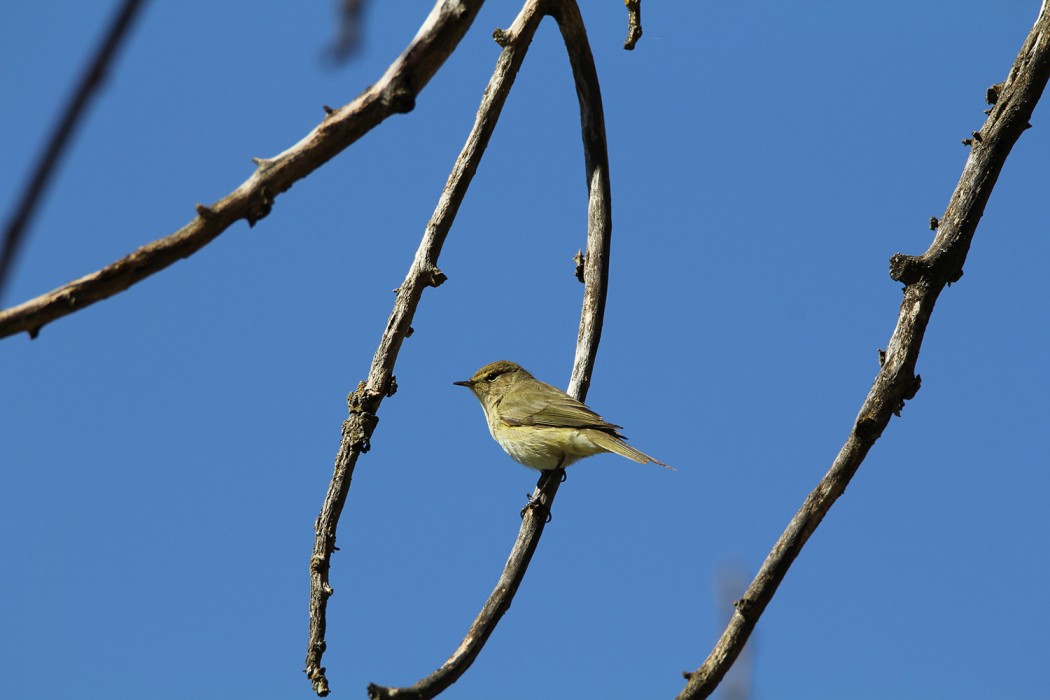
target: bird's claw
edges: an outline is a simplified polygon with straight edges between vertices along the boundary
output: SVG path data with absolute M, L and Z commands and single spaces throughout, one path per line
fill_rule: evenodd
M 524 519 L 526 512 L 532 509 L 543 509 L 546 513 L 544 523 L 546 524 L 551 522 L 552 518 L 552 514 L 542 501 L 542 493 L 534 497 L 530 494 L 527 495 L 528 501 L 524 507 L 520 510 L 520 516 Z

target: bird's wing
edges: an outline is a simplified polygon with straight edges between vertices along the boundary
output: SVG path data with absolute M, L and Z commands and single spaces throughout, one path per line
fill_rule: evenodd
M 614 433 L 620 427 L 604 421 L 600 415 L 556 387 L 537 381 L 533 397 L 526 399 L 519 398 L 512 395 L 504 398 L 500 404 L 500 416 L 508 425 L 531 425 L 576 428 L 591 428 Z

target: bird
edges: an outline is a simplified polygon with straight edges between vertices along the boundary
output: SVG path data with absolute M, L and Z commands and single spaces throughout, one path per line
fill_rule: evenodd
M 520 365 L 507 360 L 499 360 L 483 366 L 468 380 L 456 381 L 452 384 L 469 388 L 481 404 L 492 436 L 508 455 L 526 467 L 543 472 L 565 468 L 583 458 L 605 452 L 617 454 L 642 464 L 654 463 L 676 472 L 672 467 L 627 444 L 619 426 L 608 422 L 587 406 L 556 387 L 538 380 Z

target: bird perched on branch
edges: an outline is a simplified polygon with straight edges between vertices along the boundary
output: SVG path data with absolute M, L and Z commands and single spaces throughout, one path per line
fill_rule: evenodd
M 514 362 L 500 360 L 484 366 L 468 380 L 453 382 L 470 389 L 482 405 L 491 435 L 512 458 L 529 468 L 544 471 L 567 467 L 582 458 L 605 452 L 611 452 L 643 464 L 654 463 L 673 470 L 675 469 L 627 444 L 619 426 L 607 422 L 598 414 L 560 389 L 535 379 L 529 372 Z

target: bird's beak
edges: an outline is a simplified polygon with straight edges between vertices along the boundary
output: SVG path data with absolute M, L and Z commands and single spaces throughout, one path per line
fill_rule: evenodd
M 463 386 L 469 388 L 473 387 L 473 382 L 470 380 L 465 380 L 461 381 L 456 381 L 452 383 L 455 385 Z

